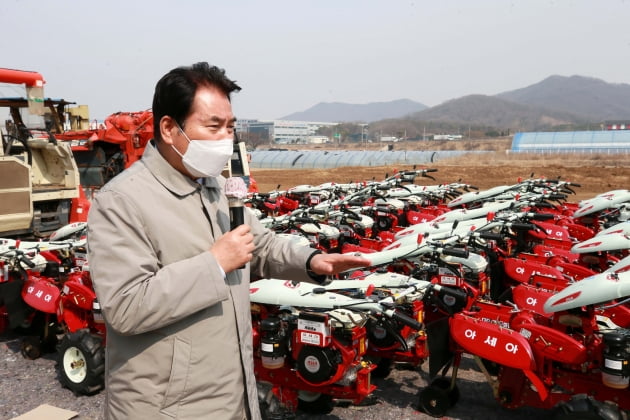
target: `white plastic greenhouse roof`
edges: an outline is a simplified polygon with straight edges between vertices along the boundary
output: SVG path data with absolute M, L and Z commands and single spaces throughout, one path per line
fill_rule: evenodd
M 471 152 L 467 151 L 341 151 L 254 151 L 250 153 L 252 157 L 250 164 L 250 168 L 269 169 L 293 169 L 316 168 L 332 168 L 348 166 L 380 166 L 394 164 L 406 164 L 411 165 L 432 163 L 445 158 L 452 157 Z
M 512 143 L 512 152 L 557 153 L 571 153 L 575 152 L 584 153 L 606 153 L 611 154 L 626 153 L 630 153 L 630 130 L 607 130 L 605 131 L 554 132 L 544 132 L 516 133 Z

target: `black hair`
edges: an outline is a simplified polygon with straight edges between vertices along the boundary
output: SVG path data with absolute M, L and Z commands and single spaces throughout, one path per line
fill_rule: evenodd
M 160 126 L 160 121 L 162 117 L 167 115 L 173 118 L 183 130 L 185 118 L 189 115 L 197 89 L 201 86 L 212 86 L 218 88 L 230 99 L 230 94 L 241 90 L 240 86 L 226 76 L 225 70 L 211 65 L 206 62 L 199 62 L 189 66 L 181 66 L 170 71 L 159 80 L 156 85 L 152 104 L 154 132 L 155 141 L 161 141 Z

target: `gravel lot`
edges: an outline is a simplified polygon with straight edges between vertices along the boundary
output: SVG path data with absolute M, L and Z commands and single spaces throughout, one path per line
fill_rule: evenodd
M 2 380 L 2 391 L 0 395 L 0 419 L 10 419 L 45 403 L 79 413 L 78 420 L 103 420 L 102 412 L 104 400 L 104 391 L 94 396 L 76 396 L 70 391 L 61 387 L 58 381 L 55 366 L 56 354 L 48 354 L 36 360 L 25 360 L 20 353 L 20 337 L 0 335 L 0 369 Z M 378 387 L 374 394 L 378 401 L 374 404 L 362 407 L 337 405 L 330 414 L 317 416 L 299 413 L 297 419 L 360 419 L 365 420 L 398 419 L 429 419 L 433 418 L 416 410 L 419 390 L 427 384 L 426 362 L 419 370 L 411 370 L 400 367 L 396 369 L 385 379 L 374 379 L 374 383 Z M 516 410 L 508 410 L 501 407 L 493 398 L 491 389 L 481 373 L 477 371 L 472 360 L 465 357 L 459 372 L 458 379 L 460 401 L 450 409 L 445 419 L 459 419 L 463 420 L 484 419 L 493 420 L 504 419 L 525 420 L 549 418 L 549 412 L 537 409 L 523 408 Z

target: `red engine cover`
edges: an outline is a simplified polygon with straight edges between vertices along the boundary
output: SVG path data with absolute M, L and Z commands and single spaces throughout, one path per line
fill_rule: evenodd
M 544 311 L 544 304 L 548 298 L 555 294 L 552 292 L 534 287 L 526 284 L 520 284 L 512 289 L 514 303 L 520 308 L 527 309 L 543 316 L 550 316 L 550 314 Z
M 493 323 L 484 322 L 477 319 L 460 313 L 455 315 L 450 319 L 451 337 L 467 352 L 498 363 L 502 365 L 524 370 L 533 370 L 535 366 L 532 350 L 526 338 L 512 330 Z
M 22 290 L 22 298 L 28 305 L 40 311 L 47 313 L 55 314 L 57 311 L 58 302 L 60 294 L 60 291 L 58 287 L 45 279 L 37 278 L 29 278 Z
M 84 310 L 91 311 L 93 302 L 96 297 L 95 292 L 90 288 L 75 280 L 69 280 L 64 283 L 63 289 L 64 297 L 63 296 L 64 303 L 64 307 L 76 306 Z
M 560 271 L 545 264 L 529 260 L 514 258 L 508 258 L 504 261 L 505 273 L 512 279 L 521 283 L 530 283 L 532 276 L 543 277 L 549 278 L 549 282 L 561 281 L 563 288 L 566 284 L 567 280 Z
M 566 334 L 553 328 L 536 324 L 523 323 L 512 327 L 518 328 L 521 334 L 529 336 L 529 341 L 535 353 L 542 355 L 547 358 L 564 363 L 577 365 L 586 361 L 588 356 L 587 351 L 584 345 Z

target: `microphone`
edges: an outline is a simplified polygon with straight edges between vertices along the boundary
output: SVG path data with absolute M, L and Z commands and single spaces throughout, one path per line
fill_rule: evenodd
M 228 199 L 230 218 L 230 229 L 232 230 L 238 226 L 244 224 L 244 200 L 247 196 L 247 187 L 244 181 L 241 177 L 230 177 L 226 179 L 225 189 L 225 193 Z

